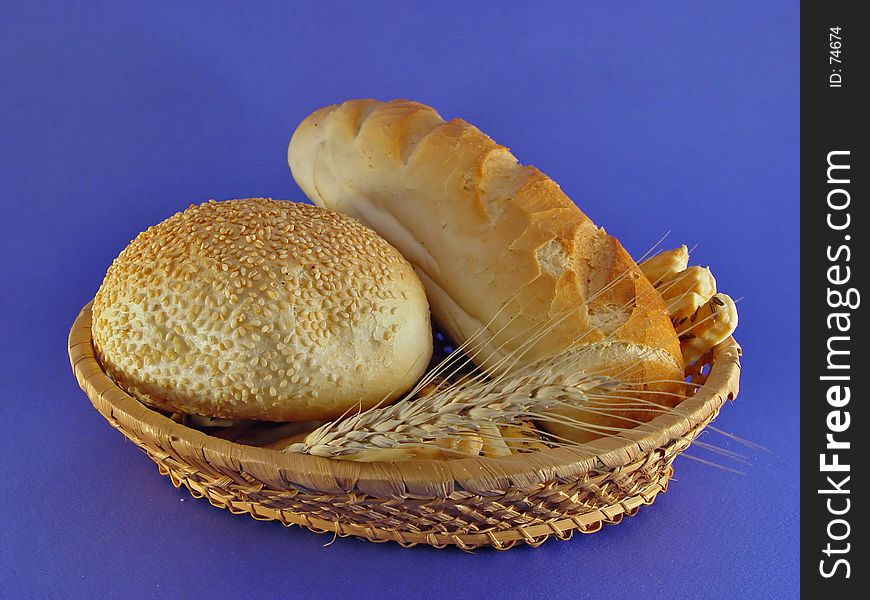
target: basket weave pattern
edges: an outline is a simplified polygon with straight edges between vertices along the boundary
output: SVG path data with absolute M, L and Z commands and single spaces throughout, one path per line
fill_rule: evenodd
M 277 520 L 288 526 L 300 525 L 314 531 L 362 537 L 376 542 L 395 541 L 406 547 L 422 543 L 438 547 L 453 545 L 468 550 L 482 546 L 507 549 L 521 543 L 537 546 L 551 537 L 566 540 L 576 531 L 590 534 L 636 513 L 640 505 L 651 504 L 658 494 L 667 490 L 673 461 L 717 414 L 725 399 L 736 397 L 739 374 L 739 347 L 732 339 L 717 350 L 708 379 L 697 395 L 682 404 L 688 405 L 683 416 L 665 415 L 618 438 L 607 438 L 591 444 L 588 452 L 562 448 L 534 455 L 520 454 L 504 459 L 473 458 L 450 461 L 410 461 L 403 463 L 356 463 L 250 447 L 214 438 L 174 422 L 134 400 L 105 375 L 93 352 L 90 328 L 90 304 L 82 310 L 69 335 L 69 356 L 77 379 L 96 409 L 116 428 L 146 452 L 176 487 L 184 485 L 194 497 L 206 497 L 213 505 L 264 520 Z

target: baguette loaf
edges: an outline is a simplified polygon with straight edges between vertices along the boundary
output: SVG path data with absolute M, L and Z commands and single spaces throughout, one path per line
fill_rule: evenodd
M 474 362 L 491 373 L 522 366 L 584 344 L 578 367 L 620 374 L 649 389 L 675 390 L 674 383 L 650 385 L 644 382 L 682 380 L 683 366 L 678 340 L 662 300 L 618 241 L 594 225 L 551 179 L 533 167 L 520 165 L 511 153 L 471 125 L 457 118 L 446 123 L 433 108 L 410 101 L 353 100 L 316 111 L 298 126 L 288 147 L 288 161 L 296 182 L 314 203 L 354 216 L 383 236 L 412 263 L 427 291 L 434 317 L 459 344 L 473 338 Z M 604 426 L 624 426 L 650 418 L 650 412 L 624 410 L 619 415 L 582 415 Z M 573 438 L 589 437 L 573 431 Z

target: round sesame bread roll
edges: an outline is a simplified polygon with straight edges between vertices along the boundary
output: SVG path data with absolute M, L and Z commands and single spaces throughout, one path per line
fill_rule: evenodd
M 428 304 L 423 287 L 408 262 L 382 238 L 353 219 L 310 205 L 265 199 L 245 199 L 194 205 L 140 234 L 113 262 L 94 300 L 92 326 L 95 349 L 105 370 L 121 387 L 146 404 L 166 410 L 224 418 L 293 421 L 334 418 L 351 408 L 367 408 L 385 399 L 395 399 L 420 379 L 430 359 L 432 346 Z
M 474 338 L 474 362 L 493 373 L 526 365 L 582 345 L 578 367 L 616 374 L 648 390 L 675 391 L 684 373 L 678 340 L 662 300 L 620 243 L 600 229 L 564 194 L 556 183 L 534 167 L 521 165 L 509 151 L 460 118 L 445 122 L 432 107 L 409 101 L 353 100 L 318 110 L 303 121 L 295 131 L 288 147 L 288 161 L 296 182 L 314 203 L 358 218 L 392 243 L 414 266 L 427 290 L 434 317 L 458 343 Z M 622 427 L 651 419 L 652 411 L 626 410 L 582 417 L 596 425 Z M 553 424 L 558 434 L 586 440 L 590 435 Z M 664 405 L 676 402 L 666 393 L 652 397 Z

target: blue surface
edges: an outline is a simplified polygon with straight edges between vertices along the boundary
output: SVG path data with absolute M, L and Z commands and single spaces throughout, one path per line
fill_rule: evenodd
M 629 8 L 595 2 L 572 10 L 544 4 L 536 13 L 506 8 L 503 2 L 462 2 L 427 8 L 392 3 L 256 3 L 244 8 L 215 3 L 63 3 L 0 8 L 0 135 L 2 376 L 0 380 L 0 597 L 417 597 L 788 598 L 798 592 L 798 206 L 799 134 L 798 3 L 740 1 L 703 9 L 698 2 L 645 3 Z M 322 547 L 331 538 L 231 515 L 174 489 L 150 461 L 93 411 L 71 375 L 64 347 L 68 329 L 79 308 L 93 296 L 110 261 L 137 232 L 193 202 L 257 195 L 301 199 L 284 160 L 286 145 L 294 126 L 316 107 L 354 97 L 406 97 L 432 104 L 446 117 L 462 116 L 547 173 L 598 222 L 638 256 L 670 230 L 669 244 L 698 244 L 693 260 L 712 265 L 721 289 L 741 298 L 738 338 L 745 350 L 742 393 L 715 424 L 770 448 L 770 453 L 752 452 L 745 477 L 680 458 L 671 490 L 634 518 L 598 534 L 503 553 L 414 550 L 347 539 Z M 708 434 L 706 441 L 739 450 L 720 436 Z

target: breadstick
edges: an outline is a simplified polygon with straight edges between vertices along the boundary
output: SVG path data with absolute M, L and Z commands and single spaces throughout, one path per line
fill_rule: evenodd
M 687 319 L 676 327 L 679 337 L 685 363 L 690 364 L 696 361 L 707 352 L 730 336 L 736 328 L 738 323 L 738 316 L 735 303 L 727 294 L 717 293 L 706 303 L 702 305 Z
M 664 277 L 657 287 L 666 303 L 668 311 L 672 319 L 678 320 L 685 316 L 691 315 L 701 304 L 708 301 L 716 292 L 716 281 L 709 269 L 696 266 L 692 266 L 680 272 L 671 274 Z
M 686 244 L 671 250 L 664 251 L 648 259 L 637 264 L 646 277 L 656 288 L 664 278 L 670 275 L 683 271 L 687 268 L 689 255 Z

